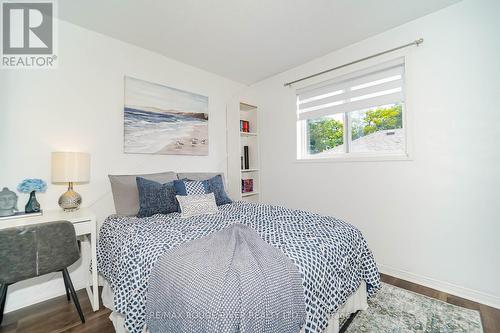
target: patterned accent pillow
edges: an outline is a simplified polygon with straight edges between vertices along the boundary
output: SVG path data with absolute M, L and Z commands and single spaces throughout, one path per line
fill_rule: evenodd
M 181 217 L 184 218 L 201 215 L 210 214 L 217 214 L 218 210 L 216 203 L 214 194 L 212 193 L 205 194 L 187 195 L 186 196 L 178 195 L 176 197 L 179 203 L 180 208 L 181 212 Z
M 137 217 L 148 217 L 157 214 L 166 214 L 178 211 L 178 203 L 175 197 L 176 194 L 173 181 L 163 184 L 137 176 L 136 181 L 139 194 L 139 202 L 140 208 Z
M 208 181 L 204 180 L 205 181 L 195 181 L 184 179 L 182 180 L 174 180 L 174 185 L 177 196 L 178 195 L 184 196 L 189 195 L 196 195 L 205 194 L 210 192 L 209 187 Z
M 225 191 L 224 187 L 224 183 L 223 179 L 221 175 L 218 175 L 214 177 L 207 180 L 208 184 L 209 192 L 213 192 L 214 193 L 216 202 L 218 206 L 221 205 L 225 204 L 232 203 L 232 200 L 230 199 Z

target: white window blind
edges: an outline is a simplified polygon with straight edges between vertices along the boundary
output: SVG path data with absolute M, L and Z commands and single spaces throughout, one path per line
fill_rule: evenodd
M 346 76 L 340 78 L 301 89 L 297 91 L 297 104 L 298 120 L 312 119 L 334 114 L 355 111 L 377 106 L 400 103 L 404 103 L 404 59 L 402 58 L 380 65 L 375 68 L 371 68 L 367 71 L 362 71 Z

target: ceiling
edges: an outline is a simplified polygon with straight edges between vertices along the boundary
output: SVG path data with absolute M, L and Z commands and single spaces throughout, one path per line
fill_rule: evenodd
M 59 16 L 64 20 L 164 55 L 182 62 L 245 84 L 251 84 L 341 48 L 415 19 L 460 1 L 458 0 L 264 0 L 74 0 L 58 1 Z

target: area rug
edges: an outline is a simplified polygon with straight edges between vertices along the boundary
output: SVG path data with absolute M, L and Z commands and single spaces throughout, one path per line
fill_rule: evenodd
M 369 302 L 369 310 L 359 312 L 346 331 L 346 333 L 361 333 L 365 332 L 376 333 L 407 333 L 411 332 L 428 333 L 483 333 L 481 321 L 479 312 L 456 306 L 384 283 L 382 288 Z

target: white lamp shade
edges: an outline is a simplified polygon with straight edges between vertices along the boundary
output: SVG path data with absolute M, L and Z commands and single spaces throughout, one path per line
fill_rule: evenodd
M 71 182 L 88 182 L 90 179 L 90 154 L 78 152 L 52 152 L 52 183 Z

